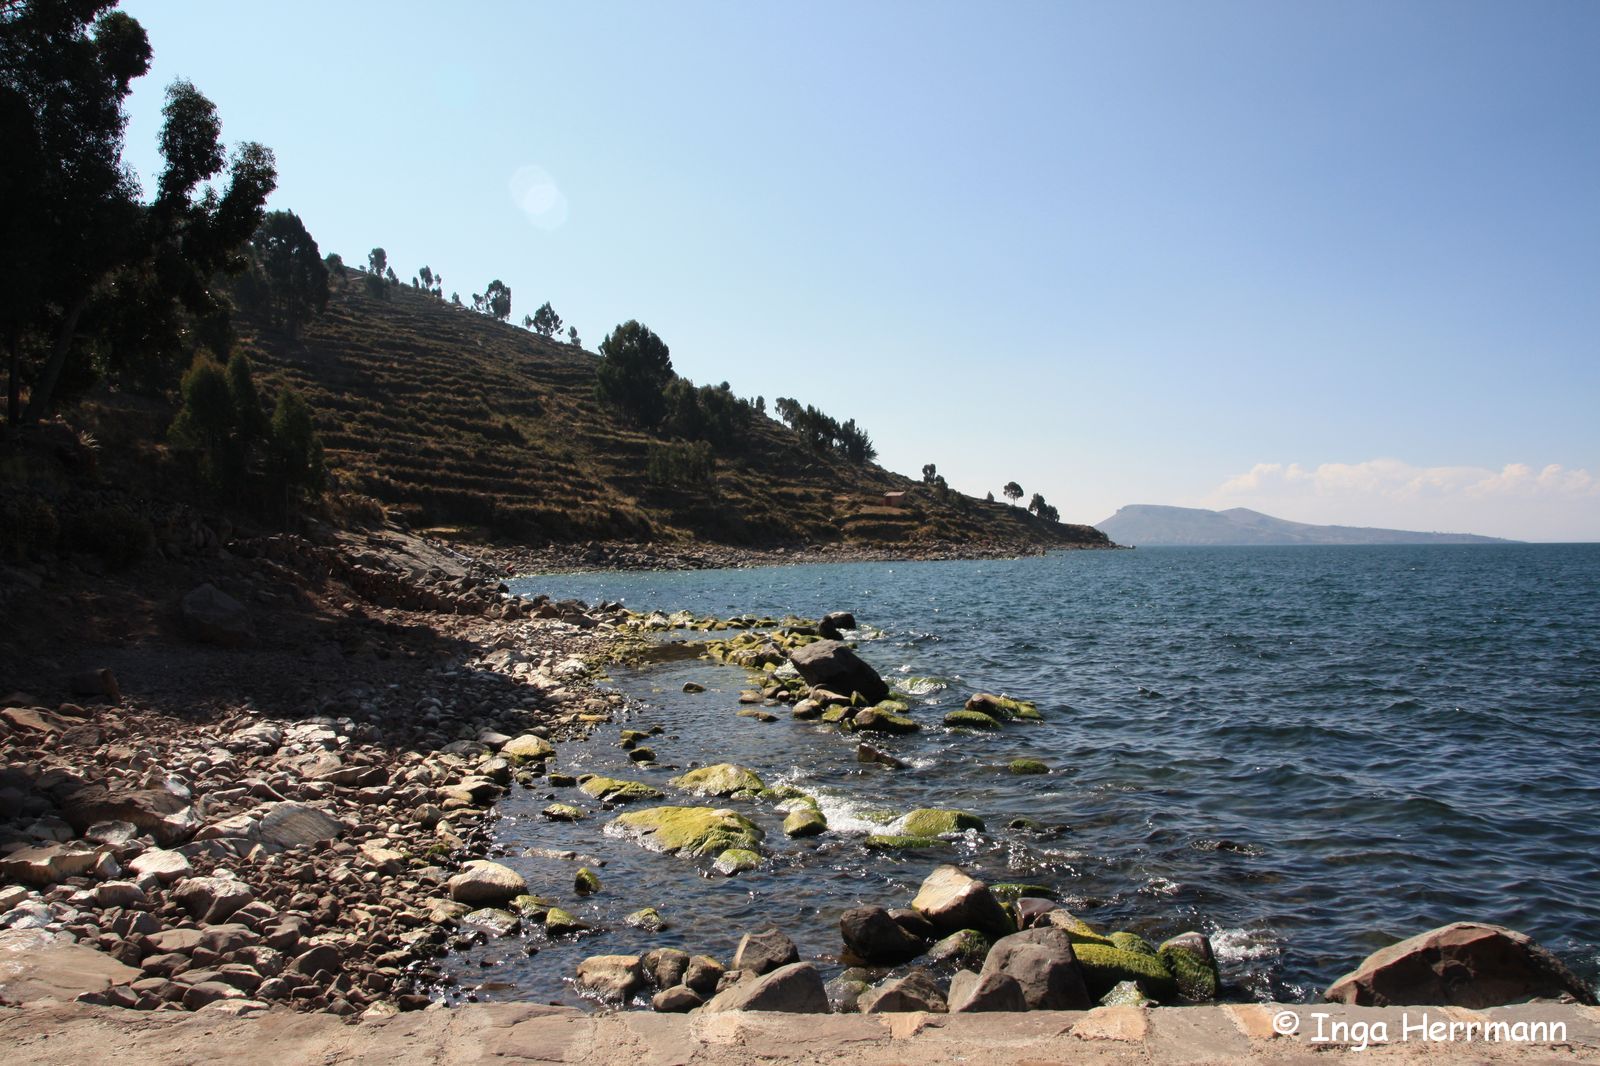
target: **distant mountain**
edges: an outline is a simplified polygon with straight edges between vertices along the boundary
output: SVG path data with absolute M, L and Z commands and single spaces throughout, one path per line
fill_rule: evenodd
M 1222 511 L 1154 505 L 1128 505 L 1096 526 L 1118 544 L 1137 546 L 1212 546 L 1434 544 L 1515 543 L 1504 539 L 1468 534 L 1406 531 L 1364 527 L 1307 524 L 1285 520 L 1240 507 Z

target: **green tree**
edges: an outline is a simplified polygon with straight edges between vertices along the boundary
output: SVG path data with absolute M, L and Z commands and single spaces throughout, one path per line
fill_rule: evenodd
M 286 389 L 279 393 L 271 422 L 270 471 L 273 479 L 284 494 L 286 509 L 297 496 L 317 496 L 323 492 L 326 482 L 326 470 L 323 446 L 315 430 L 311 410 L 297 392 Z
M 273 316 L 291 338 L 295 335 L 303 319 L 324 309 L 328 298 L 328 269 L 321 257 L 317 244 L 296 214 L 289 211 L 275 211 L 266 216 L 252 243 L 254 255 L 266 281 L 273 308 Z
M 434 276 L 430 267 L 424 264 L 418 272 L 422 287 L 432 293 L 434 285 Z
M 560 331 L 563 325 L 562 319 L 553 309 L 551 304 L 547 301 L 535 313 L 532 320 L 532 326 L 535 332 L 546 338 L 552 337 Z
M 1003 488 L 1003 494 L 1009 499 L 1013 501 L 1019 500 L 1023 496 L 1024 491 L 1020 485 L 1014 481 L 1010 481 Z
M 169 440 L 174 447 L 193 456 L 203 481 L 215 491 L 224 492 L 237 485 L 244 472 L 244 449 L 238 438 L 238 427 L 233 392 L 227 372 L 207 353 L 201 352 L 184 375 L 180 387 L 182 404 L 169 430 Z
M 581 348 L 581 342 L 578 331 L 575 326 L 568 326 L 568 341 L 570 345 L 576 348 Z
M 1028 510 L 1040 518 L 1052 522 L 1059 522 L 1059 512 L 1055 507 L 1047 503 L 1042 495 L 1036 492 L 1031 498 Z
M 224 371 L 227 381 L 229 406 L 232 412 L 234 431 L 244 452 L 265 439 L 268 431 L 268 423 L 253 377 L 253 367 L 244 352 L 236 352 L 230 358 Z
M 0 286 L 0 343 L 5 346 L 8 371 L 7 420 L 15 426 L 22 418 L 20 391 L 25 371 L 36 370 L 28 418 L 45 408 L 72 346 L 80 320 L 96 288 L 115 268 L 138 257 L 136 185 L 120 163 L 126 120 L 123 104 L 133 81 L 148 71 L 152 50 L 138 21 L 113 9 L 115 0 L 12 0 L 0 6 L 0 145 L 4 145 L 0 180 L 0 261 L 8 264 L 6 282 Z
M 922 466 L 922 476 L 925 483 L 932 484 L 937 474 L 937 469 L 935 464 L 929 463 Z
M 483 297 L 484 310 L 492 317 L 501 321 L 507 320 L 511 314 L 512 300 L 511 289 L 498 279 L 494 279 L 487 287 Z
M 347 281 L 347 268 L 339 253 L 329 253 L 325 258 L 324 263 L 331 277 L 338 278 L 342 287 Z
M 660 422 L 665 412 L 664 390 L 674 377 L 669 348 L 655 333 L 634 319 L 616 327 L 600 344 L 598 353 L 600 357 L 596 372 L 596 391 L 599 399 L 620 409 L 642 426 L 653 428 Z
M 382 278 L 388 268 L 386 251 L 381 247 L 375 247 L 369 252 L 368 261 L 370 273 Z

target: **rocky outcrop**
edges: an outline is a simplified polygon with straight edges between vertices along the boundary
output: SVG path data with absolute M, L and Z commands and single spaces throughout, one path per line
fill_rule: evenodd
M 1586 1005 L 1596 1004 L 1595 992 L 1579 980 L 1560 960 L 1525 934 L 1500 926 L 1483 923 L 1457 922 L 1425 932 L 1373 953 L 1354 970 L 1333 983 L 1325 993 L 1327 1000 L 1362 1006 L 1419 1005 L 1450 1005 L 1477 1009 L 1567 995 Z
M 813 686 L 846 694 L 857 693 L 868 702 L 875 704 L 889 698 L 889 688 L 878 673 L 842 642 L 835 640 L 821 640 L 790 651 L 790 660 L 803 679 Z

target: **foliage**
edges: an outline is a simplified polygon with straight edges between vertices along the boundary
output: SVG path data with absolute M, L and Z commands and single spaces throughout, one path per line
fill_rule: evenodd
M 802 437 L 807 446 L 818 452 L 836 451 L 852 462 L 863 465 L 874 460 L 877 454 L 868 434 L 851 419 L 843 424 L 811 405 L 802 406 L 792 398 L 780 397 L 775 400 L 775 409 L 786 424 Z
M 669 348 L 654 332 L 635 320 L 628 320 L 609 333 L 599 346 L 600 360 L 596 370 L 596 394 L 602 402 L 618 408 L 640 425 L 649 428 L 657 427 L 666 411 L 664 391 L 674 378 Z
M 508 320 L 511 312 L 511 290 L 498 279 L 494 279 L 487 287 L 483 296 L 484 309 L 492 318 L 502 321 Z
M 1028 510 L 1040 518 L 1050 522 L 1059 522 L 1059 512 L 1055 507 L 1047 503 L 1042 494 L 1034 493 L 1028 506 Z
M 553 336 L 559 332 L 563 325 L 562 319 L 553 309 L 552 305 L 548 301 L 538 308 L 532 317 L 531 324 L 533 330 L 541 336 L 548 338 Z
M 330 276 L 338 278 L 342 283 L 347 279 L 347 269 L 342 257 L 337 253 L 329 253 L 325 258 L 324 262 Z
M 1016 481 L 1012 481 L 1003 486 L 1002 493 L 1009 499 L 1013 501 L 1019 500 L 1023 496 L 1024 490 Z
M 278 394 L 270 429 L 270 473 L 272 481 L 285 495 L 286 500 L 302 494 L 315 497 L 322 493 L 326 485 L 326 471 L 323 446 L 315 430 L 311 410 L 297 392 L 286 389 Z
M 252 277 L 258 272 L 263 281 L 272 319 L 291 337 L 295 336 L 303 319 L 324 309 L 328 298 L 328 267 L 321 257 L 317 244 L 296 214 L 289 211 L 274 211 L 267 215 L 250 243 L 254 269 L 245 277 Z
M 714 482 L 715 463 L 710 444 L 704 440 L 684 443 L 651 443 L 647 449 L 646 476 L 651 483 L 665 486 L 707 484 Z
M 258 226 L 277 177 L 271 152 L 257 144 L 243 143 L 229 156 L 221 143 L 221 123 L 213 104 L 186 80 L 169 85 L 159 143 L 164 162 L 151 203 L 140 202 L 138 181 L 120 162 L 126 120 L 122 107 L 133 80 L 148 70 L 151 52 L 142 27 L 107 0 L 14 0 L 0 5 L 0 143 L 5 144 L 6 166 L 0 169 L 0 201 L 7 206 L 0 224 L 0 259 L 27 266 L 0 291 L 0 338 L 9 359 L 8 417 L 36 421 L 64 390 L 83 386 L 109 370 L 159 378 L 162 366 L 190 353 L 199 333 L 225 350 L 229 335 L 226 308 L 215 296 L 212 279 L 244 267 L 238 251 Z M 226 188 L 200 187 L 225 170 L 230 174 Z M 32 382 L 28 410 L 19 410 L 23 379 Z
M 369 252 L 368 261 L 370 273 L 381 278 L 388 268 L 386 251 L 381 247 L 375 247 Z
M 209 354 L 201 352 L 184 376 L 181 385 L 181 407 L 169 430 L 169 440 L 176 448 L 194 455 L 202 479 L 217 492 L 235 490 L 244 473 L 245 447 L 238 434 L 238 424 L 233 397 L 226 372 Z
M 578 332 L 575 326 L 568 326 L 568 341 L 572 346 L 581 348 L 581 343 Z
M 663 391 L 664 413 L 660 428 L 664 435 L 709 442 L 721 451 L 738 450 L 749 424 L 750 410 L 749 404 L 734 395 L 728 382 L 696 388 L 691 380 L 675 377 Z
M 937 475 L 937 469 L 935 464 L 930 463 L 924 465 L 921 470 L 923 482 L 931 484 Z

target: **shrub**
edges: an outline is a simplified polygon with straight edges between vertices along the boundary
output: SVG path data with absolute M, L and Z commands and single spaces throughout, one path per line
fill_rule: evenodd
M 646 476 L 651 483 L 663 486 L 709 484 L 714 480 L 714 460 L 710 443 L 703 441 L 685 443 L 650 444 L 647 449 Z

